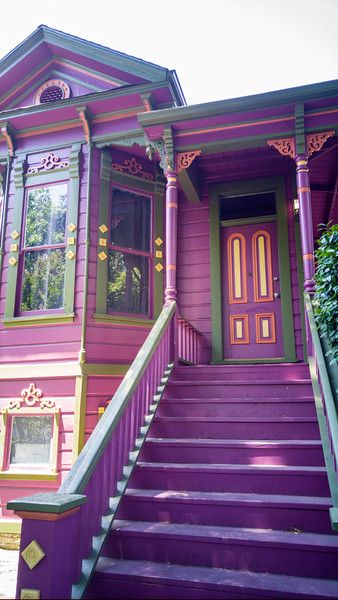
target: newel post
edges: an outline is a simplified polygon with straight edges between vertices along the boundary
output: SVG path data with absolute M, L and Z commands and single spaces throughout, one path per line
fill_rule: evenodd
M 312 214 L 308 161 L 307 156 L 304 154 L 295 156 L 296 168 L 296 174 L 297 190 L 299 205 L 299 217 L 301 240 L 304 275 L 304 291 L 312 295 L 315 289 L 314 274 L 315 276 L 314 253 L 313 228 Z
M 16 598 L 40 598 L 45 600 L 71 598 L 72 585 L 78 580 L 80 573 L 79 550 L 79 522 L 81 506 L 87 498 L 83 495 L 71 494 L 45 493 L 17 499 L 8 503 L 8 508 L 13 509 L 16 515 L 22 519 L 22 528 Z

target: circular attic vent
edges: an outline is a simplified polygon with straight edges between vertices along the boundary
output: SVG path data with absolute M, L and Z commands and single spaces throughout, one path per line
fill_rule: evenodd
M 70 97 L 70 89 L 68 85 L 63 81 L 58 79 L 52 79 L 54 80 L 49 80 L 40 86 L 35 95 L 34 102 L 36 104 L 46 103 L 59 101 Z

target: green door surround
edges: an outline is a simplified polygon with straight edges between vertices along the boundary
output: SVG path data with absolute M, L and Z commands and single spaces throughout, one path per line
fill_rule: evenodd
M 222 302 L 222 280 L 220 235 L 221 227 L 219 206 L 220 202 L 220 197 L 271 191 L 275 192 L 276 202 L 276 212 L 278 239 L 278 249 L 281 291 L 281 303 L 282 325 L 284 348 L 284 355 L 283 359 L 236 361 L 230 362 L 296 362 L 296 356 L 292 302 L 288 228 L 287 207 L 285 189 L 285 182 L 283 177 L 247 180 L 246 181 L 215 184 L 209 185 L 210 211 L 210 261 L 211 285 L 212 363 L 224 364 Z M 246 223 L 252 222 L 252 219 L 246 219 Z M 265 221 L 263 216 L 261 222 Z

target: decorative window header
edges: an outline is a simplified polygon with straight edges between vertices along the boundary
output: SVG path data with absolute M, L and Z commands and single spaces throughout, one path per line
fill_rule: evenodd
M 34 104 L 39 104 L 59 101 L 70 97 L 70 89 L 67 83 L 62 80 L 58 79 L 52 79 L 47 81 L 39 87 L 35 95 L 34 100 Z

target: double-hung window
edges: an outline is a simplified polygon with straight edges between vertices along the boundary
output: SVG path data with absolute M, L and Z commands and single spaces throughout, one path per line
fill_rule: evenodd
M 57 183 L 57 184 L 31 188 L 26 189 L 24 234 L 21 252 L 21 293 L 18 297 L 19 305 L 18 310 L 19 314 L 35 311 L 62 310 L 64 303 L 64 284 L 66 259 L 65 255 L 66 241 L 66 218 L 68 187 L 67 183 Z
M 127 315 L 149 317 L 152 311 L 151 278 L 152 202 L 150 196 L 120 188 L 113 187 L 111 196 L 110 219 L 108 246 L 107 301 L 107 312 L 120 313 Z

